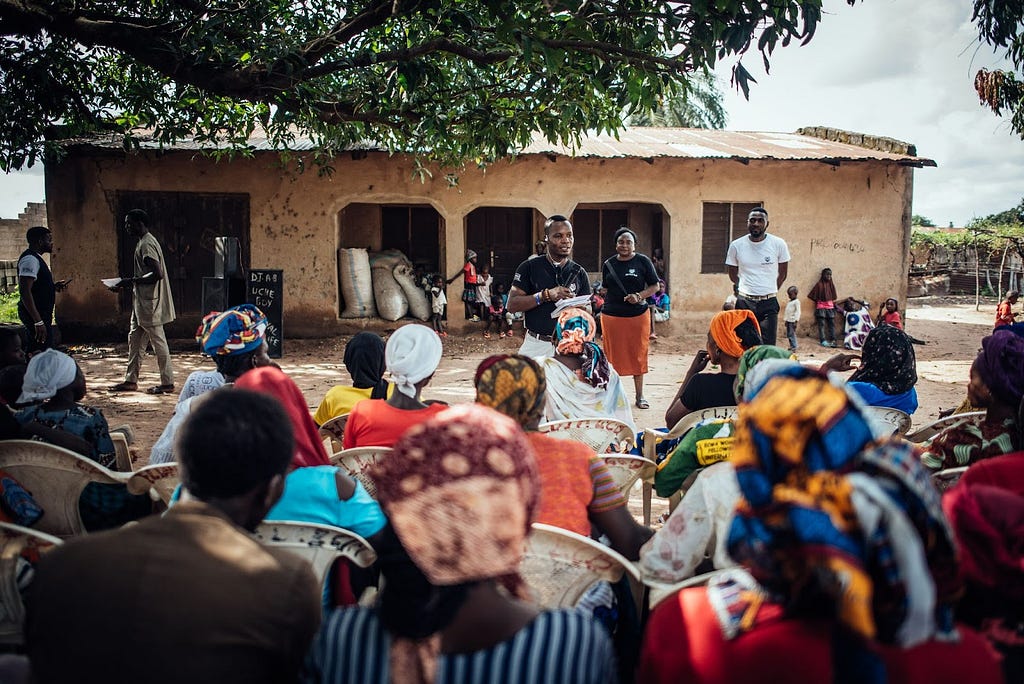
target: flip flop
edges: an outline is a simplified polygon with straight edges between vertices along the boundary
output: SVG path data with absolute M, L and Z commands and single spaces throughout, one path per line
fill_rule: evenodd
M 146 390 L 147 394 L 155 395 L 173 393 L 176 387 L 172 384 L 167 385 L 160 385 L 151 387 Z
M 649 409 L 650 406 L 646 399 L 642 398 L 637 399 L 635 404 L 637 408 L 642 409 Z
M 109 388 L 109 391 L 114 392 L 133 392 L 138 390 L 137 383 L 121 382 Z

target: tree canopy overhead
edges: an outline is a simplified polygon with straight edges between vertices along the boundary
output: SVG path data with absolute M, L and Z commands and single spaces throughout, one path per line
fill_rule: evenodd
M 690 3 L 623 0 L 149 0 L 0 0 L 0 167 L 7 170 L 30 164 L 52 148 L 48 140 L 111 132 L 145 131 L 161 144 L 192 137 L 209 146 L 244 146 L 251 133 L 265 135 L 272 146 L 286 150 L 299 134 L 329 155 L 351 142 L 371 140 L 392 150 L 413 151 L 444 163 L 494 159 L 524 147 L 538 131 L 554 143 L 573 144 L 584 131 L 613 132 L 630 112 L 651 110 L 693 71 L 713 67 L 717 61 L 736 57 L 734 81 L 745 90 L 751 80 L 738 59 L 752 49 L 767 58 L 777 46 L 811 38 L 820 18 L 820 0 L 700 0 Z

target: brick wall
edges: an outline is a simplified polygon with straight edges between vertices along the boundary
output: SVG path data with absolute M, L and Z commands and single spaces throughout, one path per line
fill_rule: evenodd
M 29 227 L 38 225 L 47 226 L 47 215 L 45 203 L 29 203 L 16 219 L 0 219 L 0 260 L 16 260 L 21 253 L 27 246 L 25 239 L 25 234 Z

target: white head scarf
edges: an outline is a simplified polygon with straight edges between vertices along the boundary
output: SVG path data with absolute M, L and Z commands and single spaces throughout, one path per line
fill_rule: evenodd
M 36 355 L 29 361 L 22 385 L 22 392 L 17 403 L 28 403 L 51 399 L 58 391 L 74 382 L 77 372 L 77 366 L 74 360 L 69 356 L 52 348 Z
M 385 350 L 385 365 L 397 390 L 409 397 L 415 397 L 415 385 L 435 372 L 442 355 L 442 344 L 438 335 L 432 328 L 417 324 L 409 324 L 400 328 L 391 335 L 387 342 Z

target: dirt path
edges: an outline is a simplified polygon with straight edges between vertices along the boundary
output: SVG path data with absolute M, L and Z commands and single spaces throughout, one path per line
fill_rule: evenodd
M 937 418 L 939 409 L 957 405 L 965 396 L 969 368 L 984 335 L 990 333 L 992 317 L 984 304 L 982 312 L 975 312 L 972 304 L 916 302 L 907 313 L 907 332 L 928 343 L 917 347 L 919 409 L 914 418 L 914 425 L 923 425 Z M 126 357 L 126 344 L 112 346 L 76 347 L 72 351 L 86 373 L 90 390 L 85 402 L 103 409 L 111 425 L 130 423 L 136 432 L 136 448 L 144 461 L 173 411 L 177 395 L 150 396 L 144 393 L 113 394 L 104 389 L 122 380 Z M 645 392 L 652 409 L 634 412 L 638 427 L 661 427 L 666 406 L 674 396 L 695 352 L 704 346 L 706 333 L 700 332 L 669 338 L 663 335 L 651 346 L 650 371 L 645 383 Z M 470 402 L 475 397 L 471 377 L 482 358 L 494 353 L 515 353 L 521 339 L 482 339 L 478 334 L 449 336 L 441 364 L 424 396 L 453 403 Z M 279 364 L 298 383 L 313 410 L 329 387 L 350 381 L 341 361 L 347 337 L 331 339 L 286 341 L 286 354 Z M 179 382 L 193 370 L 213 368 L 212 361 L 196 352 L 174 352 L 174 360 Z M 813 339 L 800 339 L 801 360 L 823 360 L 830 356 Z M 140 386 L 145 387 L 158 383 L 155 357 L 145 358 Z M 184 349 L 189 345 L 183 341 L 173 347 Z M 631 381 L 626 380 L 627 392 L 632 393 Z

